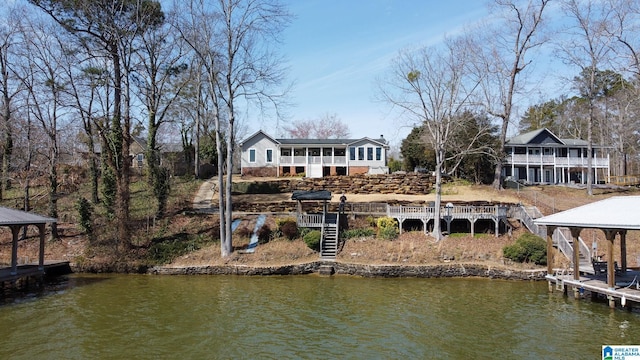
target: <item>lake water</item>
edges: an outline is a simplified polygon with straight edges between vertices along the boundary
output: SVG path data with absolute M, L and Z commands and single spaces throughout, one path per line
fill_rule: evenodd
M 558 293 L 548 294 L 546 282 L 519 282 L 482 279 L 377 279 L 350 277 L 289 276 L 284 277 L 99 275 L 72 275 L 47 294 L 7 301 L 0 306 L 0 359 L 300 359 L 601 359 L 601 345 L 640 344 L 640 314 L 609 309 L 606 304 L 567 298 Z

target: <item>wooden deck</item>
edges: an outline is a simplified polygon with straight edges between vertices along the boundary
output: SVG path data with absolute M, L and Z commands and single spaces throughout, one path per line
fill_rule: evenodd
M 69 261 L 51 260 L 47 260 L 44 264 L 43 268 L 39 268 L 38 263 L 33 263 L 18 265 L 17 269 L 17 273 L 12 273 L 12 267 L 4 267 L 0 268 L 0 282 L 13 281 L 28 277 L 41 276 L 47 274 L 69 273 Z
M 629 270 L 624 274 L 615 274 L 616 285 L 613 289 L 608 287 L 606 274 L 593 274 L 595 275 L 582 274 L 577 281 L 571 272 L 556 271 L 554 274 L 548 274 L 545 278 L 549 281 L 550 289 L 558 290 L 568 294 L 568 289 L 573 289 L 577 298 L 585 291 L 605 296 L 609 300 L 609 304 L 612 308 L 622 303 L 624 297 L 627 306 L 640 306 L 640 271 L 636 270 Z

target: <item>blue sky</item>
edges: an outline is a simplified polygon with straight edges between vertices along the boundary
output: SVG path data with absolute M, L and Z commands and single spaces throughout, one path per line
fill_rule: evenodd
M 352 138 L 368 136 L 376 139 L 382 134 L 393 144 L 398 144 L 409 133 L 409 128 L 398 125 L 398 121 L 389 114 L 389 105 L 375 100 L 377 90 L 376 79 L 388 72 L 391 60 L 403 49 L 435 44 L 441 41 L 445 35 L 452 35 L 486 15 L 487 9 L 484 1 L 474 0 L 457 0 L 445 1 L 421 0 L 289 0 L 289 9 L 295 18 L 284 33 L 281 53 L 289 60 L 290 78 L 295 84 L 290 94 L 290 101 L 295 105 L 288 110 L 290 120 L 316 119 L 327 113 L 334 114 L 349 126 Z M 264 130 L 276 136 L 275 124 L 268 125 L 263 123 Z

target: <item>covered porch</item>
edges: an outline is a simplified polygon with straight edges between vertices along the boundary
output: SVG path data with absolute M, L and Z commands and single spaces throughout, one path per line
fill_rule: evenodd
M 640 287 L 638 283 L 640 276 L 638 269 L 629 269 L 627 263 L 627 231 L 632 230 L 640 230 L 640 219 L 636 213 L 640 206 L 640 196 L 617 196 L 533 220 L 538 226 L 546 226 L 547 240 L 547 278 L 549 282 L 549 290 L 560 289 L 566 292 L 571 287 L 575 297 L 580 297 L 586 289 L 593 294 L 606 296 L 610 307 L 615 307 L 618 302 L 623 306 L 631 306 L 630 301 L 640 305 Z M 606 254 L 603 261 L 592 259 L 595 271 L 593 275 L 584 274 L 580 268 L 580 248 L 578 238 L 583 229 L 599 229 L 603 231 L 607 242 Z M 566 227 L 570 229 L 573 251 L 572 265 L 570 269 L 553 269 L 553 245 L 552 234 L 557 227 Z M 620 251 L 619 264 L 614 258 L 614 248 L 617 237 Z

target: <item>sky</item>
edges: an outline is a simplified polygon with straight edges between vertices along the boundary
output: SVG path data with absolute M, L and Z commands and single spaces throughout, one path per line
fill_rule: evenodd
M 368 137 L 379 138 L 381 134 L 393 145 L 398 145 L 411 129 L 390 114 L 390 105 L 376 100 L 378 89 L 376 80 L 390 71 L 391 62 L 401 50 L 437 44 L 447 35 L 452 36 L 465 26 L 479 20 L 488 13 L 484 1 L 472 0 L 288 0 L 289 10 L 295 17 L 284 33 L 280 53 L 288 60 L 289 78 L 294 84 L 288 99 L 294 105 L 287 110 L 288 120 L 252 124 L 249 134 L 261 129 L 272 135 L 279 137 L 276 127 L 282 129 L 286 121 L 318 119 L 327 114 L 336 114 L 341 121 L 348 125 L 352 138 Z

